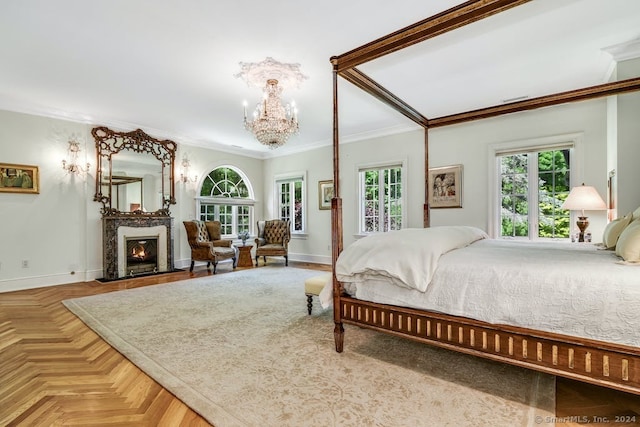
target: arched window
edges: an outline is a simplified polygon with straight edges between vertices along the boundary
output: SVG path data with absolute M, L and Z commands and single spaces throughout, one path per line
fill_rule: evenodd
M 240 232 L 245 231 L 252 232 L 254 197 L 253 191 L 249 181 L 241 170 L 230 166 L 221 166 L 210 172 L 204 179 L 197 198 L 197 209 L 201 220 L 213 220 L 220 221 L 222 234 L 226 236 L 236 236 Z

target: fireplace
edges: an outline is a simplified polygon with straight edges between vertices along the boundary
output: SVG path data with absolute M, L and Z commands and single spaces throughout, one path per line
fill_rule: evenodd
M 173 271 L 173 252 L 172 217 L 138 217 L 130 215 L 103 217 L 103 262 L 104 280 L 112 280 L 144 274 L 160 273 Z M 144 250 L 144 257 L 140 250 L 141 246 Z
M 157 237 L 147 237 L 137 238 L 126 238 L 126 257 L 125 270 L 128 276 L 133 276 L 146 273 L 154 273 L 158 272 L 158 258 L 157 253 L 158 241 Z

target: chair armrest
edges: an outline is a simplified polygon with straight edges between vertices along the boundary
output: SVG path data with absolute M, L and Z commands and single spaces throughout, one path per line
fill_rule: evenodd
M 195 243 L 198 248 L 212 248 L 213 246 L 212 242 L 210 241 L 199 241 Z
M 256 247 L 258 247 L 262 246 L 266 244 L 266 240 L 264 238 L 258 237 L 259 238 L 255 238 Z
M 232 240 L 228 239 L 219 239 L 221 240 L 216 240 L 212 241 L 213 246 L 216 247 L 231 247 L 233 242 Z

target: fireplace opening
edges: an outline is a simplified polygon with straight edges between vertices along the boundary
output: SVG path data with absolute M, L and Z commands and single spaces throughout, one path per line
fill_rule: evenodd
M 126 238 L 126 262 L 125 271 L 128 276 L 133 276 L 146 273 L 156 273 L 158 270 L 158 238 L 157 237 L 144 237 Z

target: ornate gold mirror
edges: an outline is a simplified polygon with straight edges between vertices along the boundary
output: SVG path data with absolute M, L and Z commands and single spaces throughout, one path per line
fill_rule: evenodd
M 97 127 L 91 130 L 96 143 L 97 163 L 95 200 L 103 204 L 102 216 L 127 215 L 170 216 L 169 207 L 175 203 L 174 167 L 177 144 L 170 140 L 157 140 L 139 129 L 131 132 L 116 132 L 104 127 Z

